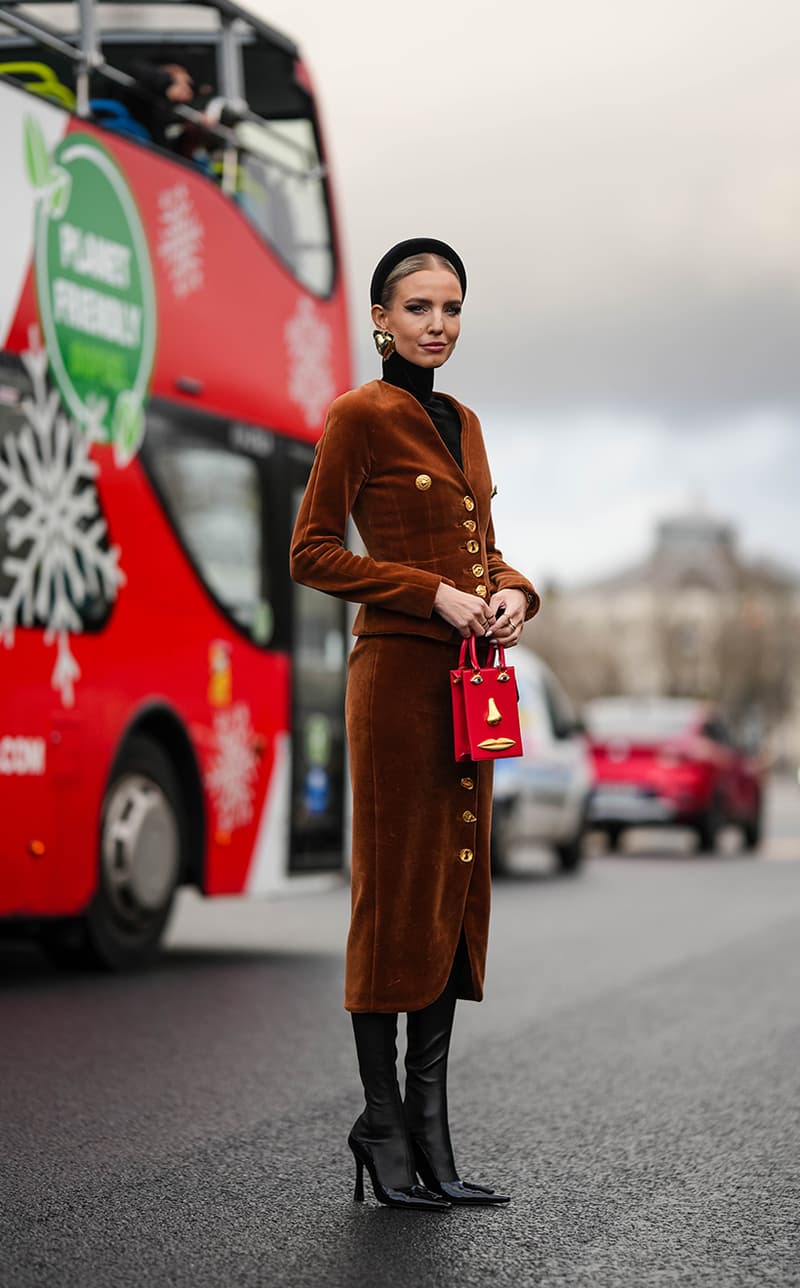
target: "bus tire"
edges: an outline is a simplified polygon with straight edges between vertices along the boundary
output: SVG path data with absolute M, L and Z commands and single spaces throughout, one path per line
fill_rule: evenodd
M 44 928 L 40 939 L 49 958 L 60 966 L 87 966 L 110 971 L 124 971 L 145 965 L 155 958 L 172 908 L 175 891 L 184 872 L 186 856 L 186 826 L 183 799 L 174 765 L 159 743 L 143 734 L 134 734 L 123 744 L 112 770 L 101 813 L 98 887 L 84 918 Z
M 89 949 L 99 966 L 111 970 L 125 970 L 148 963 L 155 957 L 171 911 L 175 892 L 183 874 L 186 857 L 186 828 L 182 794 L 173 763 L 159 743 L 140 733 L 129 738 L 117 758 L 106 793 L 101 814 L 98 890 L 85 918 Z

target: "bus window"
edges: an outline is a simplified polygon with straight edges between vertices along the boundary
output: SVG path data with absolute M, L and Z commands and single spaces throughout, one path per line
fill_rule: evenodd
M 264 491 L 261 462 L 232 450 L 220 436 L 218 425 L 213 437 L 199 428 L 179 429 L 162 414 L 151 414 L 148 420 L 146 463 L 171 519 L 204 584 L 228 616 L 258 644 L 267 645 L 272 639 L 274 627 L 265 539 Z M 267 441 L 271 441 L 265 431 L 257 431 Z
M 323 175 L 312 121 L 307 118 L 275 122 L 268 128 L 249 121 L 236 126 L 237 141 L 245 151 L 241 152 L 238 185 L 238 201 L 245 214 L 268 239 L 303 284 L 322 297 L 330 292 L 333 279 L 333 255 Z
M 301 282 L 314 292 L 325 297 L 332 289 L 335 269 L 328 198 L 311 97 L 297 77 L 296 51 L 260 36 L 256 30 L 243 23 L 237 25 L 241 48 L 244 95 L 251 111 L 264 120 L 265 126 L 249 120 L 236 127 L 237 140 L 246 151 L 240 157 L 240 203 L 246 214 L 275 247 Z
M 300 584 L 292 585 L 292 645 L 293 667 L 292 724 L 295 735 L 292 741 L 293 772 L 292 779 L 290 868 L 294 872 L 340 867 L 344 805 L 344 767 L 346 758 L 343 701 L 347 670 L 347 651 L 345 643 L 346 605 L 341 601 Z M 299 509 L 308 467 L 297 462 L 294 466 L 296 473 L 290 492 L 293 518 Z

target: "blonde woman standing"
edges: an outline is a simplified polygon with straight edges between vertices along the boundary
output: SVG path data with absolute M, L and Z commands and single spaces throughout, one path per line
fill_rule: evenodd
M 376 342 L 383 359 L 383 377 L 337 398 L 331 406 L 296 524 L 290 566 L 295 580 L 361 605 L 352 630 L 357 639 L 350 658 L 346 714 L 353 793 L 352 914 L 347 946 L 345 1005 L 352 1019 L 366 1106 L 347 1140 L 356 1160 L 356 1197 L 363 1197 L 363 1167 L 369 1171 L 376 1198 L 392 1206 L 445 1210 L 453 1204 L 481 1205 L 507 1203 L 508 1196 L 458 1178 L 447 1119 L 447 1062 L 456 998 L 482 1000 L 490 902 L 491 763 L 459 764 L 454 761 L 449 676 L 462 637 L 490 635 L 506 648 L 513 647 L 540 603 L 530 582 L 505 562 L 496 544 L 490 512 L 492 485 L 480 424 L 474 413 L 451 397 L 433 392 L 433 373 L 450 358 L 460 333 L 467 274 L 458 253 L 437 239 L 415 237 L 384 254 L 373 275 L 370 294 Z M 397 1079 L 397 1015 L 408 1013 L 405 1096 Z M 346 525 L 351 514 L 368 553 L 358 556 L 345 548 Z

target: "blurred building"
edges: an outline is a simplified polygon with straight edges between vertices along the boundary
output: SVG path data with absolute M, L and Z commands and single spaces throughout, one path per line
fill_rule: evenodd
M 756 745 L 766 738 L 775 757 L 800 762 L 800 575 L 765 561 L 748 561 L 739 553 L 735 527 L 699 510 L 659 522 L 651 552 L 645 560 L 602 579 L 572 589 L 549 588 L 533 643 L 578 700 L 613 693 L 707 697 L 720 705 L 742 738 Z

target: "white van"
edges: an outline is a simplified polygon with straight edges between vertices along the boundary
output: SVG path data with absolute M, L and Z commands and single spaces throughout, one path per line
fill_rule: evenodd
M 555 868 L 563 872 L 574 871 L 581 865 L 588 807 L 593 785 L 592 761 L 588 741 L 574 707 L 550 668 L 524 645 L 510 651 L 506 658 L 515 669 L 520 699 L 520 716 L 524 753 L 521 757 L 496 760 L 494 768 L 494 798 L 492 836 L 492 863 L 494 871 L 508 870 L 523 852 L 533 846 L 551 849 Z

